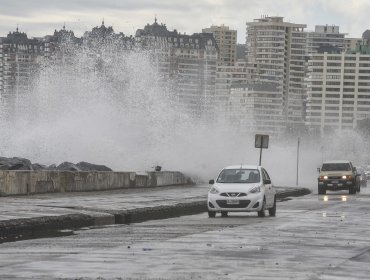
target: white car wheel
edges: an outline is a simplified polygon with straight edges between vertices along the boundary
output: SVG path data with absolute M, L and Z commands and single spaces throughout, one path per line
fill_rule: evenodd
M 266 202 L 265 198 L 264 198 L 261 210 L 259 211 L 258 212 L 258 216 L 261 217 L 265 217 Z

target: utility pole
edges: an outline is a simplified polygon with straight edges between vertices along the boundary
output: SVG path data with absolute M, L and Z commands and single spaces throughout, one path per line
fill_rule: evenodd
M 296 178 L 296 185 L 298 188 L 299 170 L 299 157 L 300 141 L 300 137 L 298 137 L 297 142 L 297 163 Z

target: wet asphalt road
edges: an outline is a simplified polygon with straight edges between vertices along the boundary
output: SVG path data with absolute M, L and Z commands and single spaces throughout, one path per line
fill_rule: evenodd
M 370 188 L 363 189 L 360 194 L 348 196 L 348 192 L 332 192 L 325 196 L 313 194 L 278 203 L 277 217 L 258 218 L 255 213 L 246 213 L 232 214 L 227 218 L 218 217 L 211 219 L 204 214 L 126 225 L 117 225 L 87 230 L 81 230 L 69 236 L 31 240 L 0 244 L 0 279 L 199 279 L 370 279 Z

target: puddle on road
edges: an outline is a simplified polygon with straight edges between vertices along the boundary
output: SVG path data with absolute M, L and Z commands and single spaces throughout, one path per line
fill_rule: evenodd
M 45 238 L 49 238 L 62 237 L 76 235 L 73 230 L 52 230 L 48 231 L 43 231 L 24 234 L 13 235 L 5 237 L 0 237 L 0 244 L 10 242 L 15 242 L 25 240 L 36 239 Z
M 344 220 L 346 217 L 344 213 L 333 213 L 323 212 L 322 215 L 322 217 L 327 218 L 341 218 L 339 219 Z
M 346 195 L 331 194 L 327 195 L 320 195 L 318 196 L 318 200 L 323 202 L 326 203 L 332 202 L 344 203 L 348 202 L 348 201 L 353 198 Z M 322 216 L 324 218 L 338 218 L 342 221 L 345 220 L 346 216 L 345 213 L 341 212 L 323 212 L 319 215 Z

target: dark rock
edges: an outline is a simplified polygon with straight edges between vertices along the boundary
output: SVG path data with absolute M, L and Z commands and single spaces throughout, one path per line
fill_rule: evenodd
M 108 167 L 104 165 L 98 165 L 86 162 L 80 162 L 75 165 L 82 171 L 114 171 Z
M 46 170 L 48 167 L 46 165 L 38 164 L 40 163 L 36 163 L 32 164 L 32 170 L 38 171 L 39 170 Z
M 65 162 L 61 163 L 61 164 L 57 166 L 57 170 L 60 171 L 81 171 L 76 165 L 70 162 Z
M 31 162 L 28 159 L 15 157 L 11 158 L 0 157 L 0 170 L 33 170 Z
M 49 165 L 47 168 L 47 170 L 57 170 L 57 168 L 56 164 L 51 164 L 53 165 Z
M 99 165 L 86 162 L 80 162 L 76 164 L 69 162 L 64 162 L 57 166 L 54 164 L 47 166 L 42 164 L 36 163 L 32 164 L 30 160 L 24 158 L 14 157 L 12 158 L 0 157 L 0 170 L 34 170 L 38 171 L 42 170 L 63 171 L 111 171 L 113 170 L 104 165 Z

